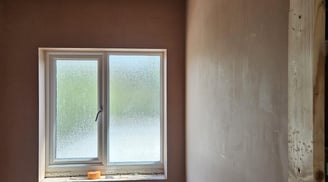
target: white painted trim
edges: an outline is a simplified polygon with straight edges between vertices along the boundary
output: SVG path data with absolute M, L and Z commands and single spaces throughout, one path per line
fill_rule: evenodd
M 45 66 L 45 57 L 44 52 L 39 50 L 39 62 L 38 69 L 39 73 L 38 77 L 39 85 L 39 159 L 38 163 L 39 169 L 38 173 L 39 175 L 39 181 L 43 179 L 45 176 L 45 168 L 46 164 L 45 160 L 46 158 L 45 153 L 46 155 L 46 143 L 45 138 L 46 125 L 45 127 L 46 119 L 46 114 L 45 116 L 46 110 L 46 95 L 45 97 L 46 89 L 46 85 L 45 78 L 46 80 L 45 71 L 46 73 Z
M 168 176 L 168 169 L 167 146 L 167 133 L 168 135 L 167 126 L 167 50 L 165 50 L 167 49 L 163 50 L 163 88 L 164 92 L 163 93 L 163 106 L 162 110 L 163 114 L 163 131 L 162 129 L 163 135 L 163 157 L 164 173 L 166 180 Z
M 117 181 L 131 181 L 150 180 L 166 180 L 166 177 L 163 175 L 113 175 L 111 176 L 101 176 L 101 178 L 99 179 L 93 180 L 89 180 L 85 177 L 78 177 L 60 178 L 48 178 L 41 181 L 42 182 L 83 182 L 98 181 L 102 182 Z
M 164 49 L 148 49 L 130 48 L 54 48 L 40 47 L 39 50 L 41 50 L 45 52 L 56 52 L 61 54 L 64 53 L 77 52 L 84 52 L 103 53 L 105 52 L 110 53 L 122 53 L 133 52 L 138 53 L 136 52 L 154 53 L 164 53 L 168 50 Z
M 61 170 L 55 171 L 46 171 L 46 175 L 45 175 L 47 178 L 58 177 L 83 176 L 86 176 L 87 172 L 91 170 L 97 170 L 101 171 L 101 174 L 106 175 L 155 175 L 153 174 L 160 175 L 164 175 L 164 170 L 163 165 L 142 165 L 120 166 L 105 166 L 89 165 L 85 165 L 71 166 L 63 165 Z

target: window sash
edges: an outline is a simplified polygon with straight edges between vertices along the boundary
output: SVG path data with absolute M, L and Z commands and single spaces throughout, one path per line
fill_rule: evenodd
M 102 51 L 89 49 L 86 51 L 79 49 L 71 49 L 67 51 L 66 49 L 57 49 L 46 52 L 46 102 L 47 102 L 46 106 L 51 106 L 46 109 L 47 113 L 46 126 L 47 131 L 46 134 L 46 176 L 58 176 L 62 175 L 67 176 L 72 176 L 72 172 L 77 175 L 85 174 L 85 171 L 95 169 L 100 170 L 105 174 L 145 173 L 159 173 L 164 174 L 164 170 L 166 161 L 166 50 L 138 49 L 106 49 L 106 51 Z M 108 111 L 109 105 L 109 86 L 109 55 L 155 55 L 160 56 L 160 103 L 160 162 L 108 162 L 109 153 L 108 146 L 109 115 Z M 56 82 L 54 73 L 55 69 L 55 59 L 68 59 L 70 60 L 75 59 L 79 60 L 84 59 L 94 59 L 98 60 L 98 102 L 103 111 L 98 121 L 98 158 L 82 159 L 56 159 L 54 154 L 55 148 L 54 134 L 55 129 L 50 129 L 55 126 L 54 115 L 54 110 L 55 104 L 50 105 L 51 103 L 55 103 L 54 90 L 55 90 L 54 83 Z
M 48 67 L 48 91 L 47 90 L 48 97 L 49 115 L 47 128 L 48 132 L 47 131 L 48 140 L 47 144 L 49 144 L 47 153 L 48 165 L 53 165 L 76 164 L 102 164 L 104 160 L 104 143 L 103 141 L 104 137 L 102 136 L 104 132 L 103 125 L 104 124 L 102 114 L 99 116 L 97 133 L 98 133 L 97 139 L 98 145 L 98 152 L 96 158 L 76 158 L 60 159 L 56 158 L 56 125 L 56 109 L 57 97 L 56 89 L 57 91 L 56 82 L 57 84 L 56 75 L 56 64 L 57 60 L 74 60 L 78 61 L 89 60 L 97 60 L 98 66 L 98 102 L 98 111 L 103 104 L 102 96 L 103 96 L 102 90 L 103 86 L 102 80 L 103 76 L 102 66 L 103 62 L 103 55 L 92 55 L 76 54 L 64 55 L 48 53 L 47 63 Z

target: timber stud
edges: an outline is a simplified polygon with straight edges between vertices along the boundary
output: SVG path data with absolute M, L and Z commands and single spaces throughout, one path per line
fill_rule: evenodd
M 324 174 L 322 170 L 317 170 L 315 173 L 315 180 L 318 182 L 319 182 L 323 181 L 324 177 Z

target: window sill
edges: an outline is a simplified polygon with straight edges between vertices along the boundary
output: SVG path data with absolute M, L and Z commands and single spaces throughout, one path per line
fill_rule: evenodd
M 94 180 L 90 180 L 85 177 L 75 177 L 57 178 L 46 178 L 40 181 L 41 182 L 91 182 L 95 181 L 104 182 L 126 181 L 132 181 L 151 180 L 166 180 L 166 179 L 165 175 L 116 175 L 112 176 L 103 176 L 99 179 Z

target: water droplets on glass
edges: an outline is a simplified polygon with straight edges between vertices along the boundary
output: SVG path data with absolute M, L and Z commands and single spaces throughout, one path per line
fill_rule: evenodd
M 96 158 L 98 151 L 97 149 L 98 145 L 97 123 L 93 121 L 98 108 L 98 64 L 97 60 L 57 60 L 56 63 L 56 136 L 56 159 L 73 158 Z
M 160 157 L 161 151 L 160 147 L 161 143 L 160 123 L 161 95 L 160 60 L 160 56 L 128 55 L 109 55 L 110 62 L 109 66 L 110 70 L 110 110 L 109 114 L 110 118 L 109 127 L 109 162 L 153 162 L 160 161 Z

